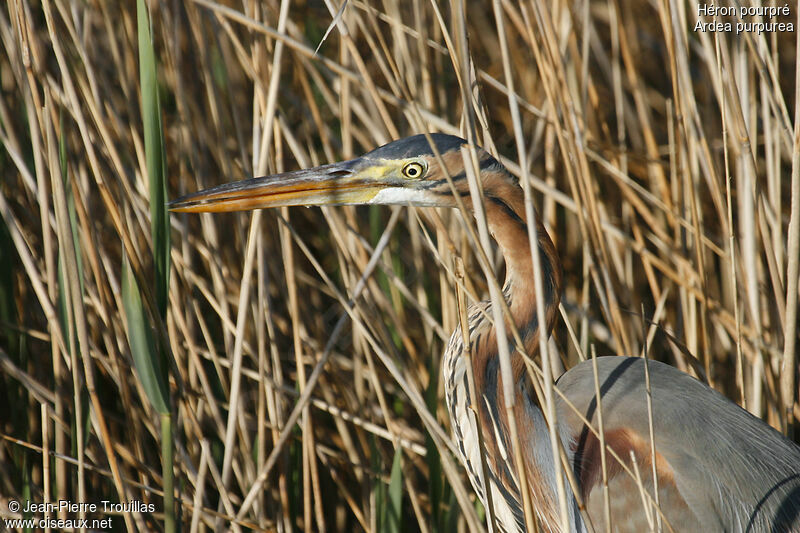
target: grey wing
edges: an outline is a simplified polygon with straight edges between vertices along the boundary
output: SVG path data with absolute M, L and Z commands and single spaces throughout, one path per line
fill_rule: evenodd
M 653 454 L 659 489 L 660 508 L 674 530 L 787 532 L 800 530 L 800 448 L 767 425 L 704 384 L 666 364 L 649 361 L 655 442 L 655 455 L 650 444 L 643 358 L 604 357 L 597 360 L 606 443 L 620 454 L 627 467 L 632 468 L 631 451 L 635 457 L 641 482 L 628 475 L 623 466 L 608 456 L 608 474 L 613 527 L 636 532 L 647 517 L 643 511 L 641 485 L 652 493 Z M 604 506 L 599 442 L 564 400 L 558 402 L 559 423 L 566 426 L 569 440 L 566 444 L 587 510 L 596 528 L 604 523 Z M 578 364 L 559 379 L 557 386 L 582 414 L 597 428 L 597 410 L 592 362 Z

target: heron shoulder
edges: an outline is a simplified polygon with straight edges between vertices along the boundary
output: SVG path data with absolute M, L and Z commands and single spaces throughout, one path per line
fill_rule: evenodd
M 605 431 L 624 453 L 640 448 L 638 452 L 646 463 L 650 455 L 649 422 L 652 414 L 657 462 L 663 460 L 658 477 L 672 483 L 705 530 L 758 531 L 768 529 L 779 531 L 795 530 L 800 524 L 800 448 L 763 422 L 701 382 L 668 365 L 653 361 L 648 361 L 652 396 L 652 412 L 648 412 L 645 379 L 645 359 L 625 357 L 602 357 L 597 360 L 602 412 Z M 595 396 L 594 375 L 592 361 L 577 365 L 558 380 L 557 387 L 566 398 L 558 401 L 559 424 L 565 424 L 573 438 L 569 445 L 579 477 L 591 486 L 582 488 L 583 494 L 589 494 L 598 481 L 599 462 L 591 455 L 594 436 L 584 425 L 580 417 L 567 404 L 567 400 L 596 427 L 598 406 Z M 620 467 L 608 474 L 622 475 Z

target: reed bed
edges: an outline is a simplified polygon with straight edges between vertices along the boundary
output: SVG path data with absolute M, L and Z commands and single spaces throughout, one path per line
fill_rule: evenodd
M 798 6 L 772 20 L 794 25 L 795 32 L 730 33 L 694 31 L 700 17 L 696 2 L 613 0 L 382 1 L 132 2 L 10 0 L 0 11 L 0 381 L 6 408 L 0 418 L 0 514 L 8 518 L 10 500 L 132 503 L 121 512 L 83 512 L 87 518 L 111 518 L 112 530 L 353 531 L 484 531 L 484 514 L 452 452 L 439 375 L 440 356 L 459 320 L 459 291 L 468 303 L 488 298 L 490 287 L 467 229 L 473 222 L 456 211 L 394 207 L 288 209 L 221 215 L 165 215 L 164 201 L 206 186 L 344 159 L 405 135 L 432 130 L 473 137 L 522 178 L 558 249 L 565 271 L 562 313 L 549 345 L 554 376 L 589 355 L 646 354 L 697 376 L 790 436 L 798 416 L 796 373 L 798 270 L 800 258 L 800 108 Z M 502 258 L 490 248 L 496 277 L 503 280 Z M 80 513 L 52 513 L 52 517 L 78 518 Z

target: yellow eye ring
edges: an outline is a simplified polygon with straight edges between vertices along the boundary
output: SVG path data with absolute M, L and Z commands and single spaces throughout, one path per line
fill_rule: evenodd
M 402 172 L 404 176 L 409 179 L 417 179 L 421 178 L 424 172 L 424 167 L 422 163 L 414 161 L 407 164 L 403 167 Z

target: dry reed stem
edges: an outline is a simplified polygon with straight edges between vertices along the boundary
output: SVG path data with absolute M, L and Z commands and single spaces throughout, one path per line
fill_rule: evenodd
M 144 147 L 140 117 L 135 12 L 115 3 L 13 0 L 0 13 L 0 168 L 0 255 L 0 362 L 0 377 L 14 413 L 0 424 L 0 493 L 18 497 L 28 488 L 38 498 L 160 500 L 159 430 L 133 371 L 119 298 L 121 254 L 129 257 L 157 336 L 172 347 L 180 499 L 188 529 L 371 530 L 379 486 L 388 483 L 395 450 L 403 450 L 403 529 L 437 532 L 459 523 L 470 532 L 483 530 L 469 484 L 453 458 L 441 388 L 432 370 L 458 321 L 456 294 L 472 303 L 496 293 L 503 270 L 494 247 L 464 212 L 378 208 L 302 210 L 248 216 L 174 216 L 168 318 L 163 323 L 155 310 Z M 699 16 L 691 3 L 554 0 L 545 11 L 539 2 L 341 2 L 319 5 L 273 0 L 252 5 L 198 0 L 185 3 L 151 3 L 172 197 L 217 183 L 349 158 L 394 138 L 430 130 L 473 137 L 521 179 L 528 207 L 541 213 L 565 266 L 564 303 L 547 362 L 526 360 L 537 395 L 547 407 L 555 359 L 569 369 L 595 345 L 600 355 L 643 353 L 691 372 L 694 357 L 714 387 L 790 434 L 798 412 L 796 370 L 800 203 L 798 40 L 794 35 L 713 35 L 690 31 Z M 114 519 L 116 527 L 144 531 L 160 528 L 161 509 Z M 658 503 L 644 490 L 642 497 L 657 529 Z M 67 180 L 62 189 L 58 148 L 64 142 Z M 560 449 L 557 457 L 571 486 L 576 483 Z M 509 353 L 520 345 L 517 332 L 509 331 Z M 509 311 L 498 297 L 495 324 Z M 463 278 L 453 271 L 454 260 L 464 262 Z M 68 257 L 74 229 L 79 247 Z M 74 224 L 65 206 L 74 197 Z

